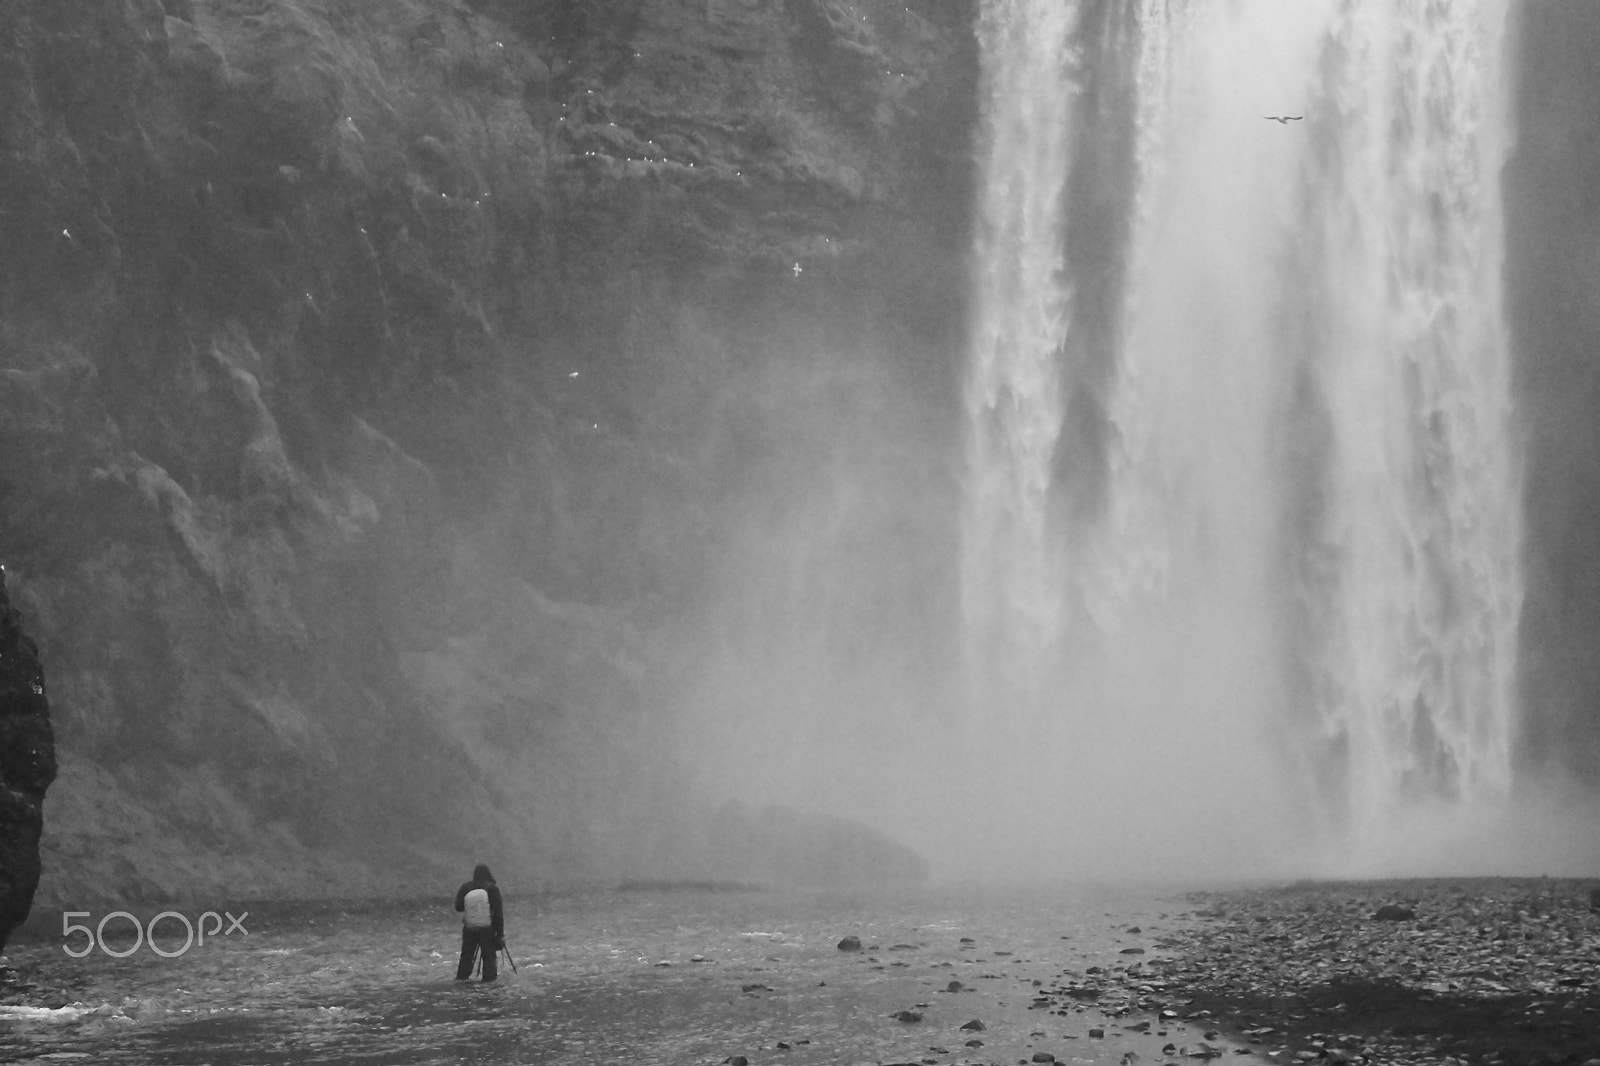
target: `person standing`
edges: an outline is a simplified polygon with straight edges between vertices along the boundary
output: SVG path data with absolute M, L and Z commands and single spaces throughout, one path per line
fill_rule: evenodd
M 474 867 L 472 879 L 462 885 L 455 896 L 454 909 L 463 914 L 462 945 L 456 980 L 466 981 L 472 973 L 475 959 L 482 956 L 482 981 L 491 982 L 497 979 L 497 956 L 504 943 L 504 919 L 501 893 L 486 864 L 479 863 Z

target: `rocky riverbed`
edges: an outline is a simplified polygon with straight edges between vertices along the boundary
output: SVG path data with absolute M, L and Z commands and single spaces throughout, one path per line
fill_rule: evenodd
M 251 905 L 247 936 L 220 937 L 171 958 L 122 938 L 77 960 L 83 941 L 38 934 L 13 950 L 0 999 L 0 1062 L 70 1055 L 120 1063 L 391 1062 L 598 1062 L 812 1066 L 853 1063 L 983 1066 L 1042 1063 L 1184 1064 L 1219 1059 L 1273 1063 L 1585 1064 L 1600 1061 L 1600 914 L 1590 913 L 1586 881 L 1474 880 L 1318 884 L 1195 892 L 1085 886 L 826 894 L 661 889 L 511 898 L 508 934 L 520 968 L 493 986 L 454 983 L 455 921 L 439 901 Z M 166 919 L 162 950 L 177 951 L 179 923 Z

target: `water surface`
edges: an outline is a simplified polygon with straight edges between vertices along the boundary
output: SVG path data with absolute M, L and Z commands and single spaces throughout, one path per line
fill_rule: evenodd
M 718 1064 L 742 1055 L 751 1063 L 1014 1063 L 1042 1052 L 1067 1062 L 1171 1061 L 1202 1044 L 1206 1019 L 1160 1018 L 1162 1006 L 1184 1013 L 1162 982 L 1163 939 L 1187 922 L 1182 894 L 1080 887 L 1049 889 L 934 889 L 896 894 L 654 890 L 508 898 L 507 937 L 518 968 L 491 985 L 453 981 L 460 927 L 447 902 L 253 905 L 247 935 L 215 939 L 168 960 L 142 947 L 126 958 L 67 958 L 60 938 L 15 945 L 9 959 L 41 986 L 65 986 L 79 1006 L 27 1017 L 0 1015 L 0 1060 L 89 1058 L 113 1063 L 547 1063 Z M 1068 999 L 1063 988 L 1101 985 L 1099 999 Z M 861 952 L 840 951 L 837 943 L 850 934 L 861 939 Z M 182 945 L 182 935 L 160 942 L 169 952 Z

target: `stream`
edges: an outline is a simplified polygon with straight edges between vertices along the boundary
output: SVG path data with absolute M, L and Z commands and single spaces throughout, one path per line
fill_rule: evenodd
M 170 917 L 158 924 L 156 942 L 135 943 L 132 919 L 118 917 L 103 927 L 111 939 L 78 958 L 87 934 L 34 936 L 12 945 L 6 960 L 35 990 L 0 1004 L 0 1061 L 88 1061 L 124 1064 L 455 1063 L 811 1064 L 874 1063 L 962 1064 L 1158 1062 L 1213 1057 L 1231 1049 L 1166 991 L 1164 940 L 1191 920 L 1182 892 L 1105 887 L 930 887 L 901 891 L 815 893 L 658 887 L 519 896 L 507 885 L 507 941 L 518 972 L 504 964 L 497 983 L 454 981 L 460 926 L 446 893 L 436 901 L 261 903 L 228 908 L 244 925 L 185 948 L 184 924 Z M 854 936 L 862 950 L 840 950 L 841 939 Z M 74 918 L 94 929 L 103 915 Z

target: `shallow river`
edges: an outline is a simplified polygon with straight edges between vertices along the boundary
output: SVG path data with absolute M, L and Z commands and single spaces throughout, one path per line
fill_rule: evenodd
M 252 904 L 244 928 L 165 959 L 145 943 L 121 959 L 97 949 L 75 960 L 64 949 L 83 950 L 83 934 L 13 944 L 8 960 L 41 986 L 67 987 L 67 996 L 32 996 L 31 1005 L 0 1007 L 0 1061 L 79 1059 L 115 1063 L 540 1063 L 719 1064 L 746 1059 L 750 1066 L 876 1063 L 1032 1063 L 1040 1052 L 1073 1063 L 1155 1063 L 1231 1049 L 1199 1018 L 1184 1019 L 1182 1001 L 1163 1000 L 1162 941 L 1185 923 L 1189 906 L 1178 892 L 1075 887 L 1051 889 L 931 889 L 908 893 L 814 894 L 741 891 L 619 891 L 507 899 L 507 939 L 519 973 L 504 965 L 496 984 L 454 982 L 460 926 L 447 901 L 341 905 Z M 173 955 L 185 944 L 181 922 L 166 919 L 156 946 Z M 128 935 L 105 946 L 119 953 L 133 946 L 132 924 L 118 918 Z M 1073 998 L 1063 990 L 1102 985 L 1099 999 Z M 841 951 L 839 941 L 853 934 L 864 950 Z

